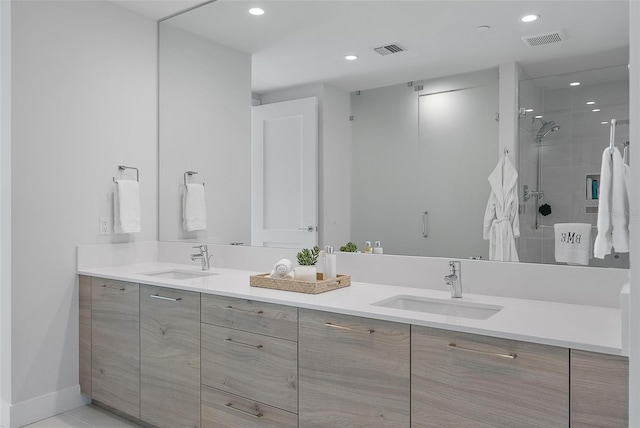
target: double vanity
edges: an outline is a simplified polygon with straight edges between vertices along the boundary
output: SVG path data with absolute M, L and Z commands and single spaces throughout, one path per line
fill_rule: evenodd
M 628 406 L 628 362 L 621 349 L 619 309 L 467 294 L 455 300 L 445 291 L 355 282 L 349 287 L 317 295 L 312 295 L 249 287 L 249 276 L 258 272 L 217 268 L 205 272 L 194 266 L 166 263 L 147 263 L 80 270 L 80 379 L 82 392 L 107 409 L 155 427 L 188 428 L 249 427 L 414 427 L 627 427 Z

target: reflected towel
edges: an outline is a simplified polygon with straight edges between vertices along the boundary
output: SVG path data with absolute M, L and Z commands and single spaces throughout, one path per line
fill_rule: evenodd
M 141 231 L 141 222 L 140 201 L 139 182 L 132 180 L 116 180 L 116 185 L 114 191 L 114 232 L 118 234 L 137 233 Z
M 558 223 L 554 225 L 555 243 L 555 260 L 559 263 L 565 263 L 575 265 L 583 265 L 588 266 L 591 252 L 591 237 L 592 225 L 585 223 Z
M 293 269 L 294 267 L 292 262 L 288 259 L 282 259 L 276 263 L 272 269 L 270 277 L 273 278 L 289 278 L 293 279 Z
M 206 208 L 204 188 L 203 184 L 191 183 L 186 184 L 183 196 L 183 230 L 189 232 L 191 231 L 206 230 L 207 226 L 206 221 Z

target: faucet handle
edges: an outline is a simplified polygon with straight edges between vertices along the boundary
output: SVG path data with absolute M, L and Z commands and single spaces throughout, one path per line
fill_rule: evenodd
M 193 246 L 194 249 L 199 249 L 201 251 L 205 251 L 209 248 L 206 247 L 208 246 L 203 244 L 204 245 L 201 245 Z

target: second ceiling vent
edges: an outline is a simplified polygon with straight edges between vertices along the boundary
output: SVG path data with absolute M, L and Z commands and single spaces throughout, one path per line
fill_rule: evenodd
M 406 50 L 396 44 L 390 44 L 383 46 L 374 48 L 374 51 L 383 56 L 384 56 L 401 52 L 405 51 Z
M 522 39 L 526 45 L 533 47 L 555 43 L 563 41 L 567 39 L 566 33 L 562 30 L 558 30 L 556 31 L 528 36 L 523 36 Z

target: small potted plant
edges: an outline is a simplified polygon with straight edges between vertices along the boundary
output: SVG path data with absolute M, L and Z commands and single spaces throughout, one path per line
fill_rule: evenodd
M 343 252 L 357 252 L 357 246 L 353 242 L 349 242 L 343 246 L 340 247 L 340 251 Z
M 299 252 L 297 254 L 297 260 L 299 265 L 295 269 L 295 280 L 315 282 L 317 279 L 317 269 L 315 265 L 317 263 L 319 252 L 320 251 L 318 246 L 314 246 L 312 249 L 304 248 Z

